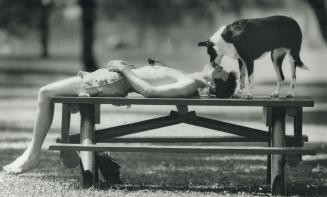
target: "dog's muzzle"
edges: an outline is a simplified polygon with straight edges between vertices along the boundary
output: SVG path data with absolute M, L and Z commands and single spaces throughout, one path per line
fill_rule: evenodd
M 218 64 L 214 61 L 209 63 L 211 64 L 210 65 L 214 68 L 218 66 Z

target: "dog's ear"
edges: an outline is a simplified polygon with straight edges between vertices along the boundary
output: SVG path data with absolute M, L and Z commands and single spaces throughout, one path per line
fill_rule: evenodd
M 226 26 L 226 27 L 222 33 L 221 35 L 223 39 L 227 42 L 231 43 L 235 43 L 239 41 L 242 33 L 244 32 L 245 26 L 242 22 L 238 21 L 231 24 Z
M 217 53 L 213 47 L 214 47 L 214 44 L 209 40 L 207 41 L 200 42 L 199 41 L 198 46 L 203 47 L 207 47 L 207 54 L 208 54 L 210 58 L 210 62 L 213 63 L 214 63 L 214 62 L 217 57 Z M 213 65 L 214 67 L 214 64 Z
M 199 42 L 198 45 L 198 46 L 203 47 L 208 47 L 213 45 L 213 43 L 209 41 L 201 41 L 203 42 Z

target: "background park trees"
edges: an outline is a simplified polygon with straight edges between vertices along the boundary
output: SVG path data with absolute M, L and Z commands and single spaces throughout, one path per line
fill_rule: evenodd
M 97 68 L 97 63 L 94 50 L 97 35 L 96 28 L 99 20 L 116 21 L 121 21 L 121 26 L 124 26 L 126 32 L 131 31 L 135 32 L 135 47 L 143 47 L 147 45 L 149 32 L 163 39 L 167 38 L 167 33 L 172 27 L 181 28 L 186 23 L 192 23 L 195 28 L 203 28 L 203 26 L 196 26 L 197 23 L 206 23 L 205 28 L 212 28 L 208 32 L 213 32 L 217 27 L 217 21 L 222 20 L 221 16 L 227 13 L 233 13 L 236 18 L 240 18 L 245 11 L 250 8 L 264 9 L 281 6 L 288 2 L 281 0 L 205 0 L 129 0 L 23 0 L 0 0 L 0 30 L 5 32 L 12 37 L 23 38 L 30 34 L 37 34 L 39 45 L 39 56 L 42 58 L 47 58 L 52 55 L 49 49 L 52 43 L 51 34 L 52 28 L 57 28 L 55 24 L 51 23 L 53 13 L 65 9 L 73 4 L 79 6 L 80 12 L 79 18 L 80 24 L 79 34 L 80 38 L 80 54 L 85 70 L 92 71 Z M 313 9 L 319 25 L 322 37 L 327 41 L 327 15 L 326 0 L 307 0 L 305 1 Z M 115 39 L 115 45 L 116 49 L 122 48 L 128 46 L 125 39 Z M 176 38 L 171 40 L 175 45 L 179 45 L 180 39 Z M 130 28 L 125 24 L 134 24 Z M 111 28 L 119 28 L 116 25 Z M 61 16 L 57 14 L 55 17 Z

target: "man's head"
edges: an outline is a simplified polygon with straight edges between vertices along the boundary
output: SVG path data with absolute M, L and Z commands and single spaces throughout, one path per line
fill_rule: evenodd
M 221 66 L 217 66 L 213 68 L 211 65 L 205 65 L 203 70 L 202 71 L 202 75 L 204 80 L 205 80 L 211 84 L 209 91 L 210 94 L 218 98 L 228 98 L 232 96 L 236 88 L 237 84 L 236 79 L 237 81 L 237 76 L 236 72 L 226 72 Z
M 225 81 L 221 79 L 214 79 L 214 84 L 215 88 L 210 88 L 209 93 L 213 95 L 218 98 L 230 98 L 234 93 L 237 85 L 236 78 L 237 80 L 236 73 L 237 72 L 230 72 L 229 74 L 228 72 L 228 77 Z

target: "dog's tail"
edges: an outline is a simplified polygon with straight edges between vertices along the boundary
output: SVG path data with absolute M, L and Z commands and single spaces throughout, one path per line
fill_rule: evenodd
M 305 70 L 309 70 L 308 66 L 305 65 L 302 61 L 299 54 L 300 51 L 300 47 L 296 47 L 290 50 L 290 54 L 294 60 L 294 62 L 295 66 Z
M 301 67 L 299 67 L 305 70 L 309 70 L 309 67 L 303 64 L 304 65 Z
M 297 57 L 299 58 L 294 60 L 295 66 L 300 68 L 304 70 L 309 70 L 309 67 L 302 62 L 300 58 L 301 57 Z

